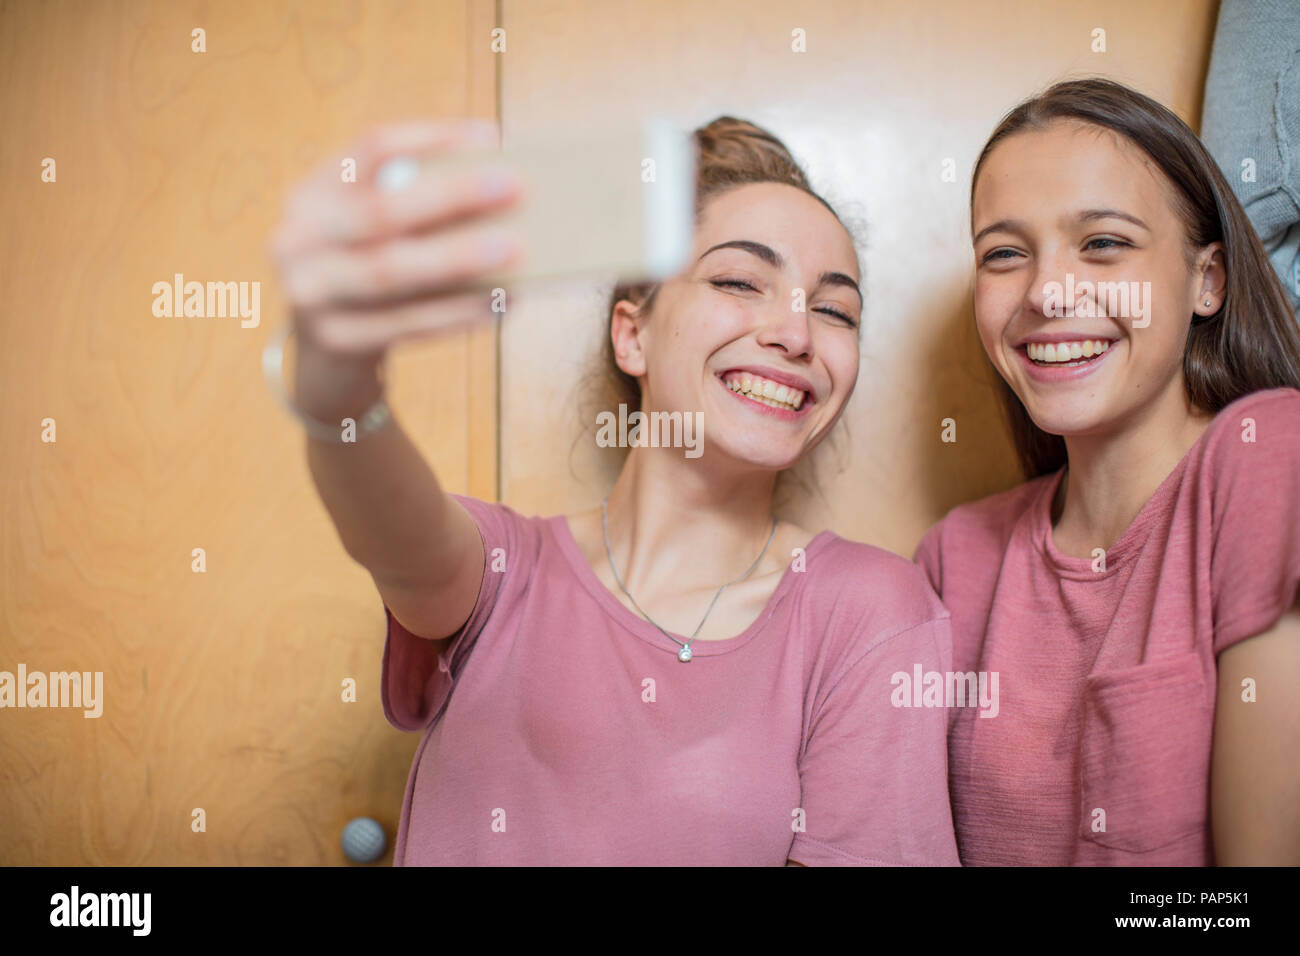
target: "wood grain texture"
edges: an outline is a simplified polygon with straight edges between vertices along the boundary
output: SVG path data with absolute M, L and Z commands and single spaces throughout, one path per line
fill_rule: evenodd
M 828 0 L 812 3 L 736 0 L 586 3 L 581 0 L 503 0 L 510 46 L 502 67 L 502 117 L 507 133 L 658 112 L 692 128 L 725 113 L 756 121 L 782 138 L 807 168 L 817 189 L 858 229 L 866 292 L 859 382 L 833 442 L 816 454 L 812 474 L 823 497 L 809 497 L 792 513 L 810 528 L 829 528 L 910 556 L 923 532 L 951 506 L 1012 486 L 1019 478 L 974 327 L 968 202 L 971 167 L 998 119 L 1021 100 L 1065 77 L 1102 73 L 1134 86 L 1170 106 L 1196 128 L 1217 9 L 1216 0 L 1095 0 L 1084 5 L 1017 0 L 973 4 L 962 0 Z M 570 512 L 595 506 L 616 476 L 617 452 L 595 447 L 592 416 L 578 418 L 592 387 L 591 368 L 607 326 L 602 289 L 592 284 L 548 292 L 520 305 L 505 326 L 502 350 L 502 498 L 526 513 Z M 957 421 L 957 443 L 941 442 L 941 419 Z M 1106 29 L 1107 52 L 1091 53 L 1092 29 Z M 805 30 L 807 53 L 791 52 L 792 31 Z M 954 160 L 955 182 L 941 180 L 942 162 Z
M 496 65 L 487 47 L 497 10 L 492 0 L 232 0 L 218 4 L 177 1 L 0 3 L 0 110 L 5 146 L 0 161 L 0 269 L 0 381 L 0 669 L 103 671 L 105 705 L 98 720 L 70 710 L 0 710 L 0 864 L 343 864 L 339 835 L 346 820 L 366 814 L 384 823 L 392 844 L 416 735 L 401 735 L 384 721 L 379 700 L 383 610 L 368 575 L 348 560 L 309 480 L 301 430 L 278 409 L 261 378 L 259 351 L 281 313 L 266 244 L 289 184 L 373 124 L 422 115 L 496 115 Z M 405 349 L 393 357 L 393 407 L 450 489 L 495 498 L 495 331 L 491 329 Z M 157 318 L 151 288 L 176 273 L 196 281 L 261 281 L 261 323 L 244 329 L 237 318 Z M 42 158 L 57 160 L 57 183 L 40 182 Z M 341 702 L 341 681 L 356 679 L 358 703 Z M 206 29 L 207 53 L 191 52 L 191 30 Z M 191 550 L 206 549 L 207 573 L 191 572 Z M 56 420 L 57 443 L 41 442 L 41 421 Z M 191 832 L 191 810 L 206 810 L 207 832 Z

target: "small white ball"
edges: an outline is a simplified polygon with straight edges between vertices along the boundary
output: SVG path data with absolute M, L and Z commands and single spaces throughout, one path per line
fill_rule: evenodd
M 383 827 L 376 821 L 367 817 L 358 817 L 350 821 L 343 829 L 341 841 L 343 850 L 348 859 L 358 863 L 372 863 L 382 857 L 386 848 L 386 837 Z

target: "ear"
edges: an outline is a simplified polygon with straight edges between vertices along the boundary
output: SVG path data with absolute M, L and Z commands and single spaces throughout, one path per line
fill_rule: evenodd
M 1198 291 L 1193 310 L 1196 315 L 1207 318 L 1216 314 L 1222 309 L 1226 295 L 1227 276 L 1223 244 L 1219 242 L 1213 242 L 1205 247 L 1198 253 L 1196 261 L 1197 274 L 1194 278 L 1197 282 Z
M 635 305 L 629 300 L 623 299 L 615 304 L 611 317 L 610 332 L 616 363 L 621 371 L 635 378 L 639 378 L 646 373 L 646 362 L 641 343 L 641 324 L 643 320 L 640 306 Z

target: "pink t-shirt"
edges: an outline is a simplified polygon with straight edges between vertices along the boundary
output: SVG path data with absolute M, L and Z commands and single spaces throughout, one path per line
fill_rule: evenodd
M 786 571 L 767 606 L 751 626 L 733 639 L 693 643 L 694 659 L 682 664 L 677 645 L 617 601 L 593 573 L 562 516 L 525 518 L 503 505 L 457 496 L 478 525 L 488 560 L 474 611 L 442 658 L 389 615 L 381 685 L 384 714 L 401 731 L 425 731 L 407 782 L 394 865 L 785 865 L 787 858 L 808 864 L 958 865 L 946 780 L 946 711 L 891 705 L 894 673 L 948 668 L 952 645 L 947 613 L 916 566 L 896 555 L 822 531 Z
M 1065 469 L 952 511 L 923 538 L 916 556 L 952 614 L 955 669 L 999 674 L 999 711 L 987 719 L 970 710 L 952 710 L 949 746 L 952 803 L 963 864 L 1206 865 L 1212 863 L 1208 792 L 1218 653 L 1273 626 L 1295 600 L 1300 579 L 1300 391 L 1275 389 L 1249 394 L 1224 408 L 1152 496 L 1101 562 L 1060 554 L 1052 540 L 1049 508 Z

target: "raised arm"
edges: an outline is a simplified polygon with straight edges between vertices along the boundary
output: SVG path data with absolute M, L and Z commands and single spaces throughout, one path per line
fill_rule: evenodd
M 341 426 L 344 418 L 358 419 L 382 394 L 380 367 L 387 350 L 398 341 L 459 329 L 491 318 L 487 293 L 457 291 L 467 280 L 510 261 L 519 248 L 513 236 L 482 218 L 517 201 L 519 185 L 500 170 L 481 170 L 450 177 L 427 171 L 399 192 L 385 192 L 374 185 L 375 172 L 388 159 L 496 142 L 493 128 L 479 121 L 413 123 L 380 128 L 320 168 L 294 191 L 270 246 L 296 331 L 295 402 L 303 412 L 321 422 Z M 348 443 L 307 438 L 308 460 L 314 483 L 348 554 L 370 572 L 385 604 L 409 632 L 432 640 L 448 637 L 460 628 L 473 610 L 484 570 L 483 545 L 470 515 L 442 489 L 434 474 L 397 422 L 391 419 L 379 431 Z M 356 161 L 355 183 L 340 175 L 349 159 Z

